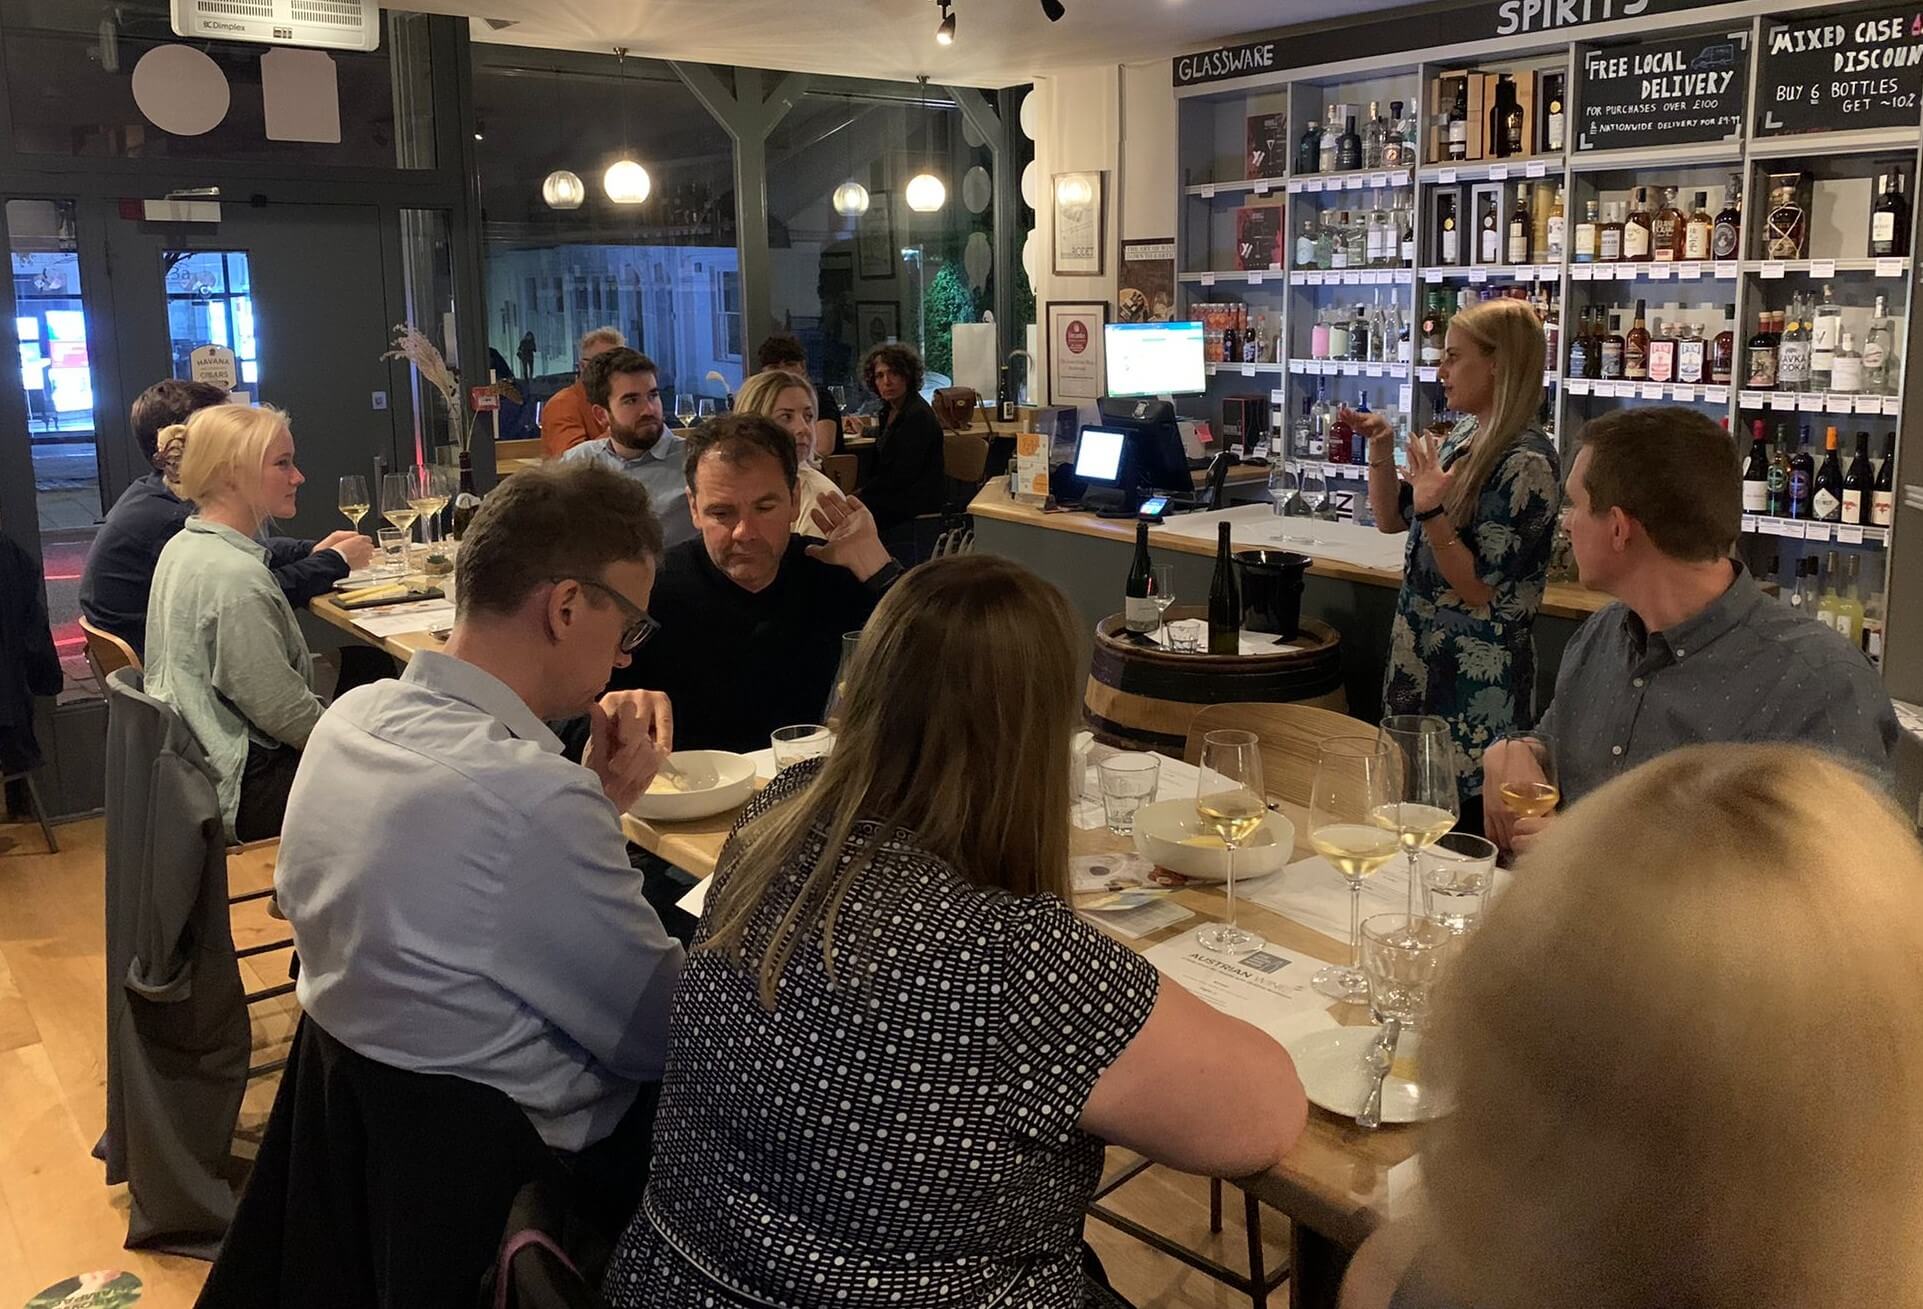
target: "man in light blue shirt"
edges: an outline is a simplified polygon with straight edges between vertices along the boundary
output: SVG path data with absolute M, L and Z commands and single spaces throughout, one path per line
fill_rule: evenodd
M 402 677 L 355 688 L 327 710 L 309 738 L 284 820 L 275 886 L 301 961 L 297 995 L 305 1015 L 358 1054 L 398 1068 L 461 1077 L 498 1088 L 518 1103 L 547 1144 L 566 1155 L 644 1138 L 665 1056 L 670 1001 L 685 958 L 644 898 L 641 876 L 630 867 L 618 816 L 644 791 L 672 737 L 666 699 L 651 691 L 600 695 L 608 676 L 654 629 L 645 609 L 662 543 L 656 522 L 636 484 L 597 467 L 575 465 L 518 473 L 489 496 L 466 533 L 458 562 L 458 617 L 444 653 L 418 652 Z M 581 765 L 567 761 L 544 720 L 589 715 L 592 735 Z M 631 1157 L 624 1172 L 646 1174 Z
M 596 415 L 606 420 L 609 436 L 576 444 L 561 456 L 563 462 L 588 462 L 601 465 L 641 483 L 646 488 L 668 549 L 694 536 L 684 474 L 685 440 L 665 429 L 656 364 L 644 354 L 620 346 L 584 361 L 580 379 Z

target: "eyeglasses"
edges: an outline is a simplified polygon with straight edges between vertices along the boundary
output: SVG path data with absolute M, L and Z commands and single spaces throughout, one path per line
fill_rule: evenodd
M 613 601 L 626 617 L 627 622 L 621 634 L 620 649 L 622 653 L 631 653 L 647 642 L 659 629 L 659 622 L 611 586 L 595 579 L 564 576 L 556 576 L 545 579 L 550 582 L 572 581 L 584 588 L 600 592 Z

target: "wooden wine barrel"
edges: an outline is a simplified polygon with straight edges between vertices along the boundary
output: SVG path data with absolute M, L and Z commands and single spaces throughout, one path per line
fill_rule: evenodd
M 1085 697 L 1085 724 L 1098 740 L 1121 749 L 1157 751 L 1180 758 L 1194 714 L 1205 705 L 1240 702 L 1302 703 L 1346 713 L 1347 704 L 1340 664 L 1340 636 L 1329 624 L 1304 618 L 1293 648 L 1271 653 L 1229 656 L 1172 652 L 1126 640 L 1121 614 L 1099 621 Z M 1169 621 L 1206 617 L 1201 607 L 1171 607 Z

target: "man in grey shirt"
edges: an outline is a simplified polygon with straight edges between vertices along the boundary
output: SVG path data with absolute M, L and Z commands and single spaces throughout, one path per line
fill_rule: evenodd
M 561 456 L 563 463 L 591 462 L 640 482 L 647 490 L 667 549 L 695 536 L 684 474 L 686 439 L 665 429 L 656 364 L 646 356 L 624 346 L 599 353 L 584 362 L 580 380 L 596 416 L 607 421 L 609 436 L 576 444 Z
M 665 698 L 647 690 L 601 695 L 608 676 L 653 629 L 646 611 L 662 541 L 641 487 L 602 468 L 569 466 L 518 473 L 484 501 L 458 552 L 457 621 L 444 653 L 417 652 L 402 677 L 359 687 L 340 698 L 314 726 L 287 806 L 275 883 L 301 962 L 297 996 L 305 1015 L 358 1054 L 401 1069 L 457 1076 L 497 1088 L 516 1101 L 548 1146 L 573 1157 L 601 1143 L 621 1161 L 582 1156 L 575 1171 L 611 1175 L 637 1198 L 654 1094 L 664 1066 L 669 1008 L 685 955 L 664 931 L 627 856 L 619 817 L 646 788 L 672 735 Z M 545 722 L 588 714 L 593 727 L 582 764 L 569 763 Z
M 1862 652 L 1830 627 L 1767 596 L 1732 551 L 1740 529 L 1741 503 L 1734 446 L 1728 433 L 1693 409 L 1669 407 L 1622 410 L 1587 424 L 1568 480 L 1570 537 L 1583 583 L 1618 599 L 1584 623 L 1562 656 L 1553 703 L 1539 725 L 1553 740 L 1562 803 L 1573 802 L 1622 773 L 1671 749 L 1692 743 L 1786 741 L 1825 749 L 1889 786 L 1898 728 L 1889 696 Z M 1506 849 L 1521 852 L 1552 818 L 1519 819 L 1499 800 L 1502 783 L 1544 779 L 1533 753 L 1516 742 L 1499 742 L 1485 754 L 1485 811 L 1490 836 Z

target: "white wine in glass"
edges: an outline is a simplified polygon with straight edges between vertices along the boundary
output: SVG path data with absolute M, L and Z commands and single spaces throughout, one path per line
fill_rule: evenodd
M 357 475 L 350 475 L 340 478 L 338 503 L 340 510 L 349 522 L 352 529 L 358 532 L 362 521 L 372 506 L 364 477 Z
M 1350 961 L 1347 967 L 1332 965 L 1320 969 L 1310 981 L 1319 993 L 1334 999 L 1360 1003 L 1368 998 L 1368 982 L 1361 966 L 1360 903 L 1361 882 L 1391 861 L 1400 849 L 1400 832 L 1380 825 L 1374 817 L 1394 792 L 1393 746 L 1379 738 L 1358 737 L 1329 739 L 1320 747 L 1312 780 L 1309 813 L 1309 844 L 1349 882 L 1351 904 Z
M 444 477 L 439 469 L 431 466 L 417 466 L 408 472 L 407 502 L 421 517 L 424 540 L 435 540 L 436 515 L 446 504 L 449 497 Z
M 394 528 L 407 537 L 420 512 L 409 503 L 409 473 L 389 473 L 384 476 L 382 484 L 380 506 L 382 517 Z
M 1454 745 L 1447 721 L 1437 716 L 1398 714 L 1382 718 L 1379 736 L 1392 747 L 1391 763 L 1396 769 L 1390 802 L 1371 814 L 1371 820 L 1396 832 L 1408 860 L 1409 888 L 1408 921 L 1413 924 L 1422 918 L 1418 853 L 1454 827 L 1460 815 Z
M 1237 926 L 1234 867 L 1235 850 L 1260 828 L 1266 816 L 1259 742 L 1254 733 L 1243 731 L 1218 731 L 1205 734 L 1200 762 L 1196 813 L 1203 828 L 1224 842 L 1227 904 L 1224 922 L 1205 925 L 1196 935 L 1202 947 L 1220 953 L 1244 953 L 1259 949 L 1267 943 L 1259 935 Z
M 1512 776 L 1500 785 L 1497 792 L 1504 806 L 1521 818 L 1540 818 L 1552 812 L 1560 801 L 1553 739 L 1544 732 L 1513 733 L 1503 739 L 1514 747 L 1526 750 L 1540 777 Z

